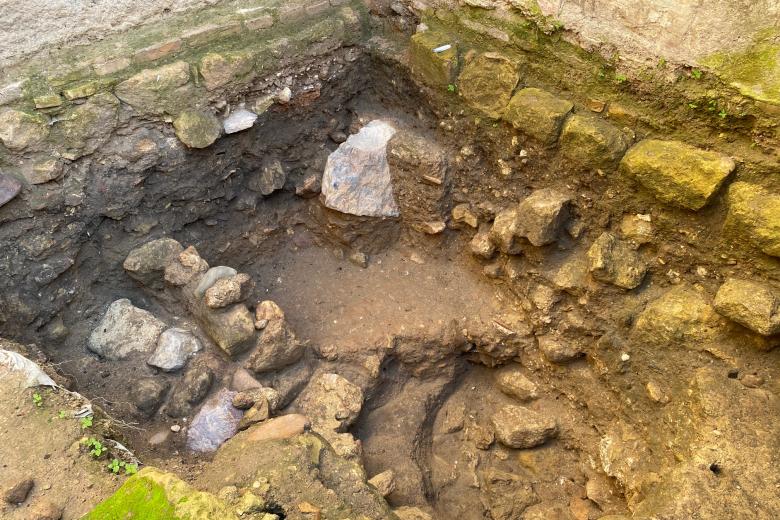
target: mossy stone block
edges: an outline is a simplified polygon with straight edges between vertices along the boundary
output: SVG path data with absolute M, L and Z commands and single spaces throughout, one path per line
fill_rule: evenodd
M 448 85 L 454 83 L 458 66 L 458 46 L 448 35 L 437 31 L 429 30 L 417 33 L 411 37 L 410 52 L 411 68 L 421 78 L 423 82 L 433 87 L 440 87 L 444 88 Z M 449 49 L 439 52 L 433 51 L 446 45 L 452 45 Z
M 249 51 L 243 52 L 219 53 L 208 53 L 200 60 L 200 73 L 204 80 L 204 84 L 207 90 L 211 91 L 235 81 L 250 81 L 254 56 Z
M 564 124 L 560 139 L 560 146 L 562 154 L 571 162 L 580 168 L 593 169 L 608 168 L 616 165 L 628 148 L 629 140 L 625 134 L 613 125 L 595 116 L 576 114 L 570 117 Z
M 638 143 L 627 152 L 620 164 L 620 168 L 623 173 L 634 178 L 654 194 L 656 198 L 664 202 L 687 209 L 698 210 L 705 206 L 735 168 L 735 161 L 727 156 L 715 152 L 703 150 L 678 141 L 665 141 L 648 139 Z
M 177 137 L 187 146 L 191 148 L 205 148 L 213 144 L 220 135 L 222 127 L 218 119 L 212 114 L 196 110 L 185 110 L 174 120 L 173 124 Z
M 466 64 L 458 79 L 458 86 L 460 94 L 469 105 L 495 119 L 500 118 L 504 112 L 515 88 L 520 79 L 519 65 L 514 61 L 496 52 L 487 52 L 476 57 Z
M 752 243 L 768 255 L 780 257 L 780 194 L 772 193 L 760 186 L 743 182 L 736 182 L 729 187 L 728 196 L 728 212 L 726 222 L 726 229 L 733 231 L 738 237 L 745 237 Z
M 173 63 L 156 68 L 142 70 L 116 86 L 115 93 L 118 98 L 143 113 L 156 114 L 178 114 L 181 110 L 193 106 L 198 97 L 196 92 L 190 81 L 191 76 L 189 64 L 183 61 L 178 61 Z
M 537 88 L 524 88 L 517 92 L 511 99 L 504 115 L 504 119 L 511 123 L 515 128 L 543 144 L 553 144 L 558 138 L 564 121 L 573 108 L 573 103 L 568 100 L 559 98 L 548 92 Z

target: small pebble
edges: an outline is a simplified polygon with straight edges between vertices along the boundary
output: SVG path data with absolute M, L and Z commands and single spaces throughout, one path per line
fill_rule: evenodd
M 177 424 L 175 424 L 170 427 L 170 428 L 172 432 L 177 433 L 181 430 L 181 426 Z

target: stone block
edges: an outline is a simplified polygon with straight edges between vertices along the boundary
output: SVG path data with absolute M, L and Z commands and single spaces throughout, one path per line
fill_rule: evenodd
M 520 78 L 519 67 L 517 63 L 498 53 L 490 52 L 479 55 L 465 64 L 458 80 L 459 93 L 470 106 L 483 112 L 491 118 L 499 118 L 504 114 L 513 92 Z
M 720 314 L 762 335 L 780 334 L 780 296 L 766 284 L 752 281 L 730 278 L 721 286 L 716 295 L 715 302 L 715 308 Z
M 444 33 L 430 30 L 417 33 L 411 38 L 410 53 L 410 60 L 413 71 L 425 83 L 433 87 L 445 89 L 450 84 L 454 84 L 458 68 L 458 47 L 451 37 Z M 451 45 L 449 49 L 434 53 L 434 49 L 441 48 L 446 45 Z
M 615 166 L 628 148 L 629 140 L 627 136 L 617 128 L 609 123 L 597 117 L 578 114 L 573 114 L 564 124 L 560 140 L 561 153 L 576 166 L 593 170 L 603 168 L 609 168 Z
M 504 114 L 504 119 L 511 123 L 515 128 L 543 144 L 553 144 L 558 138 L 564 121 L 573 108 L 573 103 L 567 100 L 559 98 L 548 92 L 537 88 L 526 88 L 517 92 L 512 98 Z
M 738 237 L 743 237 L 767 254 L 773 256 L 780 257 L 780 194 L 772 193 L 760 186 L 743 182 L 736 182 L 729 187 L 727 199 L 728 203 L 728 212 L 726 222 L 726 228 L 734 233 Z
M 626 154 L 620 164 L 621 172 L 635 179 L 652 193 L 658 200 L 680 207 L 693 210 L 698 210 L 705 206 L 735 168 L 734 160 L 724 155 L 715 152 L 703 150 L 678 141 L 643 140 L 631 148 Z

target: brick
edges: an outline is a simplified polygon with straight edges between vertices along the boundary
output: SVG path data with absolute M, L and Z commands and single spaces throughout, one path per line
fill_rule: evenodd
M 40 109 L 56 107 L 62 105 L 63 101 L 61 97 L 57 94 L 53 94 L 36 97 L 34 99 L 34 103 L 36 108 Z
M 127 57 L 119 57 L 102 62 L 93 64 L 93 69 L 98 76 L 104 76 L 114 74 L 123 70 L 129 67 L 132 61 Z
M 89 97 L 97 93 L 99 89 L 99 83 L 96 81 L 92 81 L 64 90 L 63 93 L 66 99 L 71 100 L 79 99 Z
M 175 39 L 160 43 L 138 50 L 133 56 L 133 60 L 137 63 L 145 63 L 158 60 L 172 55 L 180 50 L 182 46 L 182 39 Z
M 191 30 L 183 34 L 182 38 L 186 41 L 188 45 L 196 47 L 204 44 L 215 39 L 220 38 L 239 33 L 241 30 L 241 24 L 237 21 L 224 24 L 209 24 Z

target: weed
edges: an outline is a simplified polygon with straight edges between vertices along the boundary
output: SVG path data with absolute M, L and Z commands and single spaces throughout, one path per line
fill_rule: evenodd
M 89 453 L 95 458 L 101 457 L 107 450 L 107 449 L 101 442 L 94 438 L 90 438 L 82 443 L 89 449 Z
M 691 75 L 693 78 L 698 80 L 702 78 L 703 74 L 703 72 L 699 69 L 694 69 L 691 71 Z
M 665 58 L 664 57 L 660 57 L 658 61 L 658 68 L 665 68 L 667 64 L 667 62 Z
M 42 395 L 36 392 L 37 393 L 33 393 L 32 399 L 35 406 L 38 407 L 42 407 L 43 405 L 43 399 Z
M 615 78 L 616 83 L 621 84 L 625 83 L 626 82 L 628 78 L 623 74 L 617 74 L 616 73 Z
M 447 87 L 447 91 L 450 93 L 455 93 L 457 89 L 456 85 L 452 84 L 448 84 Z
M 694 103 L 689 103 L 688 106 L 688 108 L 692 109 L 696 109 L 698 108 L 698 104 Z
M 83 417 L 80 421 L 81 428 L 84 430 L 90 428 L 93 424 L 93 417 L 91 416 L 86 416 L 88 417 Z
M 127 463 L 118 459 L 114 458 L 110 462 L 107 467 L 112 473 L 117 474 L 124 468 L 125 475 L 129 476 L 137 473 L 138 469 L 137 464 L 133 464 Z
M 727 111 L 725 109 L 721 109 L 718 114 L 718 115 L 721 119 L 725 119 L 728 115 Z
M 58 417 L 61 419 L 65 419 L 67 416 L 67 412 L 64 410 L 60 410 L 58 414 Z

